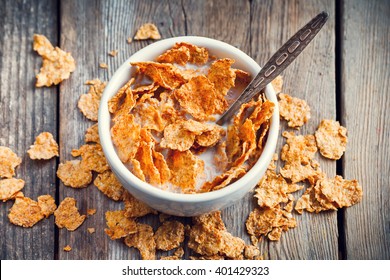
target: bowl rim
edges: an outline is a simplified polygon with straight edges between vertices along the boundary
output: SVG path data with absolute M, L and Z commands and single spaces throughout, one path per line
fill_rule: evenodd
M 240 56 L 244 63 L 259 72 L 261 68 L 252 58 L 242 51 L 235 47 L 225 42 L 210 38 L 198 36 L 181 36 L 164 39 L 150 44 L 131 55 L 115 72 L 107 84 L 104 91 L 100 102 L 98 116 L 98 126 L 100 142 L 104 153 L 114 173 L 117 173 L 139 191 L 155 198 L 171 202 L 192 203 L 210 201 L 226 197 L 239 191 L 244 185 L 249 184 L 252 178 L 262 169 L 266 170 L 272 158 L 275 151 L 278 137 L 279 127 L 279 111 L 278 104 L 275 92 L 271 84 L 267 85 L 265 91 L 267 99 L 275 103 L 275 108 L 272 116 L 267 140 L 262 153 L 259 158 L 249 171 L 242 177 L 233 183 L 219 190 L 203 193 L 186 194 L 180 193 L 176 193 L 161 189 L 141 180 L 132 173 L 122 162 L 115 151 L 111 136 L 110 128 L 111 118 L 108 108 L 108 101 L 115 93 L 114 88 L 117 88 L 123 72 L 131 70 L 130 62 L 141 61 L 147 60 L 138 58 L 145 54 L 153 52 L 157 46 L 159 55 L 163 51 L 172 47 L 175 42 L 187 42 L 198 46 L 211 45 L 216 45 L 216 48 L 222 49 L 227 52 Z M 124 85 L 120 83 L 120 88 Z

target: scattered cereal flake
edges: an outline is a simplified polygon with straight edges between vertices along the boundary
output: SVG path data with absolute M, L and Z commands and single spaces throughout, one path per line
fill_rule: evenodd
M 87 208 L 87 215 L 88 217 L 93 215 L 96 214 L 97 210 L 93 208 L 89 208 L 88 210 Z
M 21 179 L 11 178 L 7 179 L 0 180 L 0 199 L 4 202 L 8 200 L 16 198 L 13 196 L 20 191 L 24 187 L 25 183 L 25 181 Z
M 281 92 L 282 91 L 283 83 L 283 77 L 280 75 L 276 77 L 271 83 L 274 89 L 276 94 Z
M 108 55 L 112 56 L 110 57 L 114 57 L 118 54 L 118 50 L 114 49 L 116 50 L 110 50 L 112 51 L 108 52 Z
M 126 191 L 123 196 L 123 197 L 125 216 L 131 218 L 135 218 L 144 216 L 148 214 L 157 214 L 157 211 L 153 209 L 141 201 L 137 199 L 133 196 L 127 191 Z
M 176 63 L 180 65 L 185 65 L 190 59 L 190 53 L 189 49 L 185 46 L 180 46 L 180 47 L 167 50 L 166 52 L 162 54 L 157 58 L 157 62 L 162 63 Z
M 30 146 L 30 149 L 26 152 L 28 153 L 30 158 L 33 159 L 49 159 L 55 156 L 59 156 L 58 149 L 58 145 L 54 139 L 52 134 L 48 132 L 41 132 L 36 138 L 34 145 Z
M 87 231 L 91 234 L 95 233 L 96 229 L 95 231 L 95 228 L 87 228 Z
M 238 179 L 245 175 L 246 172 L 245 167 L 241 166 L 237 166 L 230 169 L 224 173 L 216 177 L 211 181 L 205 182 L 201 188 L 201 192 L 207 192 L 221 189 L 225 187 L 237 179 Z
M 22 159 L 17 156 L 10 148 L 2 146 L 0 146 L 0 178 L 12 178 L 15 174 L 15 169 L 22 161 Z
M 87 94 L 82 94 L 78 102 L 78 107 L 85 117 L 89 119 L 89 120 L 96 121 L 98 120 L 98 112 L 100 100 L 101 98 L 107 82 L 103 82 L 98 79 L 94 79 L 96 80 L 91 80 L 86 82 L 86 84 L 90 86 L 89 90 Z
M 269 240 L 277 240 L 280 238 L 282 231 L 286 231 L 290 228 L 294 228 L 296 225 L 296 221 L 289 212 L 285 211 L 281 209 L 280 205 L 275 206 L 277 207 L 271 208 L 260 208 L 256 207 L 250 214 L 246 222 L 246 227 L 249 234 L 258 237 L 262 235 L 268 235 Z
M 126 163 L 130 161 L 134 157 L 137 152 L 139 146 L 140 140 L 140 125 L 134 122 L 134 115 L 128 114 L 130 115 L 125 115 L 119 119 L 115 121 L 115 122 L 111 129 L 111 134 L 113 142 L 116 147 L 118 155 L 122 162 Z
M 255 246 L 251 245 L 245 245 L 244 252 L 244 258 L 246 259 L 253 260 L 261 258 L 261 254 L 259 248 Z
M 314 135 L 294 135 L 294 133 L 289 132 L 285 131 L 282 135 L 287 139 L 286 143 L 283 147 L 281 151 L 281 158 L 282 160 L 290 163 L 294 162 L 298 162 L 306 165 L 310 163 L 314 156 L 317 151 L 316 141 Z
M 180 248 L 177 248 L 173 254 L 174 255 L 162 257 L 161 256 L 160 260 L 178 260 L 182 259 L 183 255 L 184 255 L 184 251 L 183 247 L 178 247 Z
M 229 258 L 237 258 L 243 253 L 245 246 L 245 241 L 238 237 L 234 237 L 230 232 L 224 231 L 222 233 L 222 246 L 220 250 L 220 254 L 222 254 Z
M 225 231 L 226 231 L 226 228 L 222 219 L 221 215 L 221 211 L 215 211 L 213 212 L 204 214 L 199 216 L 193 217 L 193 222 L 196 224 L 200 224 L 206 227 L 210 228 L 214 228 L 218 230 Z
M 87 187 L 92 180 L 92 174 L 91 170 L 86 167 L 80 160 L 73 160 L 71 161 L 67 161 L 64 163 L 60 163 L 57 171 L 57 175 L 65 185 L 74 188 L 80 188 Z
M 126 211 L 124 210 L 120 210 L 116 211 L 107 211 L 105 215 L 108 228 L 105 229 L 105 232 L 112 240 L 117 239 L 128 236 L 130 234 L 137 232 L 137 225 L 134 219 L 126 216 Z
M 280 116 L 284 118 L 284 119 L 288 121 L 288 127 L 298 128 L 305 124 L 309 120 L 311 115 L 310 112 L 310 108 L 306 102 L 306 101 L 295 97 L 291 97 L 289 94 L 279 93 L 279 99 L 280 97 L 279 104 Z
M 151 39 L 156 40 L 161 39 L 161 35 L 160 35 L 157 27 L 152 23 L 145 23 L 138 29 L 134 38 L 136 40 L 144 40 Z
M 182 189 L 182 192 L 187 193 L 195 191 L 196 181 L 197 183 L 197 177 L 204 174 L 204 162 L 199 158 L 191 153 L 192 152 L 188 150 L 183 152 L 177 151 L 172 151 L 168 156 L 168 165 L 171 171 L 171 182 Z
M 347 131 L 345 127 L 341 126 L 339 122 L 331 120 L 323 119 L 315 133 L 316 142 L 321 154 L 325 157 L 331 159 L 336 159 L 334 160 L 340 159 L 345 150 L 348 141 L 347 136 Z
M 67 245 L 62 249 L 66 252 L 70 252 L 72 249 L 73 248 L 69 245 Z
M 125 113 L 128 114 L 134 106 L 135 104 L 135 99 L 134 99 L 131 87 L 135 80 L 134 78 L 131 78 L 126 84 L 119 89 L 117 93 L 110 98 L 108 102 L 108 108 L 110 113 L 116 113 L 121 107 L 125 107 L 124 108 L 121 113 Z
M 44 218 L 44 214 L 42 212 L 40 207 L 37 202 L 27 197 L 16 197 L 13 205 L 9 211 L 8 217 L 11 223 L 19 226 L 26 227 L 31 227 Z
M 203 121 L 207 120 L 211 115 L 216 114 L 220 114 L 224 112 L 228 105 L 224 97 L 219 95 L 216 91 L 213 84 L 203 75 L 199 75 L 189 80 L 186 84 L 182 85 L 179 89 L 174 92 L 174 96 L 178 101 L 183 110 L 192 115 L 196 120 Z
M 257 188 L 255 189 L 255 193 L 254 197 L 258 198 L 258 205 L 261 207 L 268 207 L 272 208 L 281 203 L 286 203 L 290 200 L 288 198 L 288 194 L 299 190 L 304 187 L 299 185 L 293 184 L 288 184 L 284 178 L 280 175 L 275 173 L 275 171 L 267 170 L 265 175 L 259 183 Z
M 38 52 L 38 54 L 42 56 L 43 61 L 40 73 L 36 75 L 37 80 L 36 83 L 36 87 L 49 86 L 58 84 L 64 80 L 69 78 L 71 72 L 75 71 L 75 62 L 73 58 L 70 53 L 67 53 L 57 47 L 54 48 L 47 38 L 44 35 L 34 34 L 33 49 Z
M 140 252 L 141 256 L 143 260 L 155 260 L 156 245 L 154 237 L 153 229 L 150 225 L 142 224 L 138 223 L 136 232 L 127 236 L 124 241 L 127 246 L 137 248 Z
M 227 58 L 219 59 L 212 63 L 209 69 L 207 77 L 214 86 L 219 95 L 225 96 L 230 88 L 234 87 L 235 85 L 236 72 L 231 67 L 235 60 Z
M 72 231 L 76 230 L 84 221 L 86 217 L 85 215 L 80 215 L 80 214 L 76 206 L 76 201 L 75 199 L 70 197 L 66 197 L 60 204 L 56 210 L 54 211 L 55 221 L 56 225 L 60 228 L 64 228 L 64 226 L 67 230 Z
M 71 151 L 72 156 L 76 157 L 81 156 L 82 158 L 82 165 L 92 171 L 95 171 L 99 173 L 103 173 L 105 171 L 109 169 L 109 166 L 103 152 L 102 148 L 100 144 L 83 144 L 78 150 L 73 148 L 72 153 Z
M 179 247 L 180 243 L 184 242 L 184 225 L 181 223 L 177 221 L 165 221 L 157 230 L 154 235 L 156 243 L 156 248 L 160 250 L 168 251 L 175 248 Z
M 42 195 L 37 198 L 37 200 L 38 204 L 41 209 L 41 213 L 47 218 L 52 214 L 53 214 L 57 207 L 55 203 L 55 199 L 50 195 Z
M 128 37 L 127 40 L 126 40 L 128 44 L 132 43 L 133 39 L 132 41 L 132 37 Z
M 363 194 L 362 189 L 357 180 L 344 180 L 341 176 L 337 176 L 333 179 L 325 178 L 318 181 L 315 188 L 320 192 L 333 204 L 337 206 L 337 208 L 348 207 L 353 205 L 361 201 Z
M 190 56 L 189 61 L 190 62 L 195 64 L 200 65 L 207 63 L 209 58 L 209 54 L 206 48 L 196 46 L 188 43 L 182 42 L 175 44 L 174 49 L 179 49 L 182 47 L 186 47 L 189 51 Z
M 161 184 L 163 184 L 169 181 L 171 177 L 171 172 L 166 161 L 162 153 L 152 150 L 152 152 L 153 162 L 158 171 L 159 171 Z
M 182 122 L 178 122 L 169 125 L 165 127 L 164 132 L 164 136 L 161 140 L 160 145 L 163 148 L 169 148 L 173 150 L 184 151 L 189 150 L 193 144 L 195 140 L 195 134 L 188 130 L 184 128 Z
M 282 169 L 280 169 L 280 173 L 284 178 L 289 179 L 290 179 L 293 184 L 303 181 L 306 179 L 312 184 L 315 184 L 316 181 L 324 177 L 325 175 L 319 167 L 317 166 L 315 161 L 312 161 L 311 163 L 304 165 L 298 162 L 286 163 Z
M 97 123 L 93 125 L 86 130 L 85 136 L 84 138 L 86 143 L 91 143 L 91 142 L 95 143 L 99 143 L 100 145 L 100 140 L 98 130 L 98 123 Z
M 121 200 L 125 190 L 124 188 L 115 176 L 115 174 L 110 170 L 108 170 L 98 175 L 94 181 L 94 185 L 105 195 L 115 201 L 117 201 Z
M 130 64 L 133 66 L 138 66 L 140 72 L 148 76 L 157 84 L 167 89 L 171 90 L 177 88 L 185 82 L 184 78 L 182 76 L 176 67 L 171 64 L 164 63 L 148 62 L 135 62 Z
M 99 65 L 100 68 L 104 69 L 108 69 L 108 65 L 104 62 L 100 62 Z
M 188 247 L 197 253 L 203 255 L 210 256 L 218 254 L 223 245 L 222 240 L 222 231 L 208 228 L 200 224 L 195 224 L 197 225 L 192 226 L 190 231 L 188 243 Z

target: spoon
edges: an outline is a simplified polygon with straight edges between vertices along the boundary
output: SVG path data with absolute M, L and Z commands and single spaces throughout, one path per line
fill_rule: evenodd
M 321 12 L 290 38 L 267 62 L 257 75 L 236 100 L 220 118 L 216 123 L 222 126 L 226 121 L 231 119 L 243 104 L 248 102 L 268 84 L 278 76 L 284 69 L 288 67 L 313 39 L 324 25 L 328 18 L 328 14 L 325 12 Z

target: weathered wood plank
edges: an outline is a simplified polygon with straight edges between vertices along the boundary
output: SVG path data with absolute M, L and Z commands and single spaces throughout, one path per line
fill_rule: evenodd
M 96 78 L 107 81 L 119 66 L 134 52 L 151 43 L 151 41 L 135 42 L 127 45 L 126 38 L 134 36 L 135 32 L 143 23 L 154 22 L 158 27 L 163 38 L 184 35 L 184 19 L 180 1 L 61 1 L 61 45 L 64 49 L 72 51 L 78 66 L 70 82 L 61 87 L 60 98 L 60 124 L 61 162 L 72 159 L 71 150 L 83 144 L 84 132 L 86 128 L 93 124 L 84 117 L 77 109 L 77 102 L 80 95 L 88 90 L 83 84 L 86 80 Z M 67 187 L 60 183 L 60 200 L 67 196 L 75 197 L 78 201 L 78 206 L 84 214 L 88 208 L 97 208 L 97 213 L 89 218 L 80 228 L 73 233 L 61 228 L 59 235 L 59 259 L 140 259 L 138 251 L 127 247 L 120 240 L 114 241 L 110 240 L 104 232 L 105 224 L 105 211 L 123 208 L 122 204 L 114 202 L 105 197 L 92 185 L 85 189 L 76 190 Z M 158 221 L 158 216 L 148 216 L 139 220 L 157 227 Z M 106 52 L 117 48 L 119 52 L 115 58 L 109 57 Z M 106 62 L 109 66 L 108 71 L 97 68 L 100 62 Z M 61 249 L 68 244 L 74 249 L 67 254 Z M 96 228 L 96 233 L 91 235 L 87 231 L 88 226 Z
M 343 158 L 343 166 L 345 178 L 350 179 L 358 179 L 362 186 L 364 194 L 362 202 L 345 210 L 344 221 L 345 225 L 346 257 L 350 259 L 390 259 L 390 181 L 389 177 L 390 169 L 389 159 L 390 155 L 389 143 L 390 135 L 390 123 L 389 119 L 390 97 L 389 91 L 390 83 L 390 46 L 390 5 L 389 1 L 354 1 L 344 0 L 342 6 L 342 76 L 341 123 L 347 127 L 349 139 L 347 150 Z
M 9 147 L 21 157 L 23 161 L 16 171 L 16 177 L 25 180 L 24 195 L 36 200 L 39 195 L 49 194 L 55 197 L 56 190 L 55 181 L 56 159 L 45 161 L 34 161 L 29 158 L 26 152 L 40 132 L 48 131 L 57 137 L 57 87 L 45 88 L 35 88 L 35 75 L 41 66 L 41 59 L 32 49 L 33 33 L 45 34 L 53 44 L 57 44 L 58 37 L 57 12 L 57 1 L 17 1 L 2 1 L 0 12 L 0 145 Z M 8 219 L 8 210 L 13 206 L 13 200 L 5 203 L 0 202 L 0 259 L 53 259 L 55 251 L 54 245 L 55 231 L 53 216 L 38 223 L 32 228 L 22 228 L 11 224 Z
M 296 134 L 313 134 L 321 120 L 325 118 L 336 119 L 335 88 L 335 2 L 328 0 L 312 1 L 253 1 L 251 7 L 251 55 L 261 65 L 289 38 L 313 17 L 322 11 L 327 11 L 330 15 L 329 20 L 317 36 L 302 54 L 284 71 L 284 92 L 296 97 L 306 100 L 311 108 L 311 120 Z M 293 214 L 297 220 L 297 227 L 283 234 L 280 242 L 269 242 L 262 246 L 269 249 L 268 255 L 269 259 L 338 259 L 338 241 L 337 218 L 336 212 L 315 214 L 303 213 L 303 215 Z M 336 162 L 324 159 L 317 154 L 317 158 L 323 170 L 330 176 L 334 176 L 336 171 Z M 277 148 L 278 152 L 285 142 L 281 135 Z M 281 121 L 281 132 L 288 130 L 286 122 Z M 295 195 L 297 199 L 303 191 Z

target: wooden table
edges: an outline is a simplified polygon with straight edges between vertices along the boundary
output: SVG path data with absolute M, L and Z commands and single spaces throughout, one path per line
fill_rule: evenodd
M 364 190 L 363 202 L 349 208 L 317 214 L 295 214 L 299 226 L 283 234 L 280 242 L 261 241 L 259 246 L 266 259 L 390 259 L 390 112 L 390 46 L 390 5 L 388 0 L 369 0 L 261 1 L 186 1 L 62 1 L 44 0 L 38 1 L 3 0 L 0 4 L 0 145 L 9 147 L 24 159 L 17 171 L 17 177 L 26 180 L 25 195 L 34 199 L 43 194 L 51 194 L 58 202 L 68 196 L 75 197 L 83 214 L 89 208 L 96 208 L 98 212 L 74 232 L 56 228 L 53 216 L 30 228 L 20 228 L 9 223 L 7 215 L 13 201 L 0 202 L 0 259 L 139 259 L 138 250 L 128 248 L 120 241 L 111 241 L 105 233 L 105 211 L 122 208 L 121 203 L 110 201 L 92 185 L 84 189 L 72 189 L 63 185 L 55 176 L 59 162 L 72 159 L 70 152 L 82 144 L 85 129 L 92 124 L 77 109 L 78 97 L 89 89 L 83 84 L 87 79 L 98 78 L 107 81 L 127 57 L 152 42 L 144 41 L 128 44 L 126 40 L 142 23 L 155 22 L 163 38 L 185 35 L 205 36 L 224 41 L 241 49 L 262 65 L 279 46 L 316 14 L 324 10 L 330 14 L 329 21 L 305 52 L 284 72 L 285 92 L 306 100 L 312 109 L 312 119 L 299 132 L 303 134 L 313 134 L 321 120 L 326 118 L 339 120 L 348 130 L 349 142 L 342 160 L 332 161 L 317 155 L 322 168 L 330 177 L 339 174 L 348 179 L 358 179 Z M 55 44 L 72 53 L 78 67 L 69 80 L 51 88 L 35 88 L 35 76 L 41 64 L 41 59 L 32 49 L 32 38 L 34 33 L 44 34 Z M 221 212 L 229 232 L 249 242 L 244 223 L 253 206 L 252 194 L 248 194 L 243 200 Z M 31 161 L 25 153 L 39 132 L 50 131 L 60 143 L 60 158 L 47 161 Z M 157 216 L 147 216 L 140 220 L 157 227 L 159 223 Z M 108 57 L 107 51 L 119 49 L 118 57 Z M 107 62 L 108 70 L 98 68 L 99 62 Z M 70 252 L 64 252 L 63 247 L 69 244 L 74 249 Z M 88 234 L 87 227 L 96 227 L 96 233 Z M 278 150 L 285 142 L 280 136 Z M 282 121 L 282 132 L 287 126 Z M 185 258 L 191 253 L 187 249 Z

